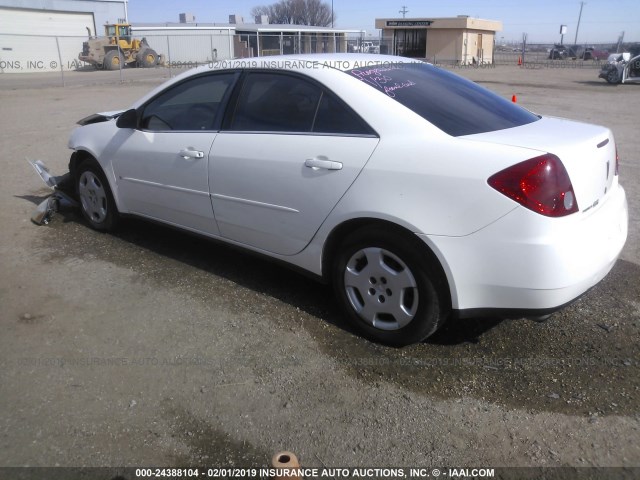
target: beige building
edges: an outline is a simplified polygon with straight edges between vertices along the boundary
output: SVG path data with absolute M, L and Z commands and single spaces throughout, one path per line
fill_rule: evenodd
M 498 21 L 473 18 L 461 15 L 457 17 L 445 18 L 390 18 L 376 19 L 375 24 L 376 28 L 382 30 L 381 52 L 416 58 L 425 58 L 431 62 L 464 64 L 481 63 L 492 63 L 496 32 L 502 30 L 502 22 Z

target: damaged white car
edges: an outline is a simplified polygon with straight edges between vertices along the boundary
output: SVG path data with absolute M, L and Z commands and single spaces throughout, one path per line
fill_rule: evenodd
M 542 317 L 564 306 L 598 283 L 613 268 L 627 237 L 627 200 L 618 178 L 618 157 L 612 132 L 605 127 L 536 115 L 465 79 L 431 65 L 399 57 L 337 54 L 246 59 L 193 69 L 161 85 L 125 111 L 93 115 L 80 121 L 70 140 L 70 171 L 84 217 L 92 228 L 105 231 L 115 228 L 120 215 L 135 215 L 237 245 L 292 265 L 332 284 L 347 317 L 370 339 L 397 346 L 424 340 L 450 317 Z
M 614 84 L 623 83 L 640 83 L 640 55 L 632 58 L 630 53 L 619 53 L 609 55 L 606 63 L 602 66 L 599 77 L 604 79 L 609 83 Z

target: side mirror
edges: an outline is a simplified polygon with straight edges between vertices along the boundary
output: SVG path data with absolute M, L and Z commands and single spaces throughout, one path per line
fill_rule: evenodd
M 116 124 L 118 128 L 123 128 L 136 129 L 138 125 L 138 117 L 136 109 L 129 109 L 121 114 L 117 119 Z

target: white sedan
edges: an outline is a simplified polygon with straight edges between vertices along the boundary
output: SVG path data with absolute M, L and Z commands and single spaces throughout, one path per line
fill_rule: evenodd
M 332 283 L 345 315 L 370 339 L 397 346 L 424 340 L 449 317 L 542 317 L 562 307 L 598 283 L 612 268 L 626 241 L 628 217 L 626 195 L 618 180 L 618 157 L 612 132 L 605 127 L 536 115 L 461 77 L 431 65 L 399 57 L 357 54 L 337 54 L 258 58 L 224 62 L 191 70 L 163 84 L 125 111 L 96 114 L 80 121 L 70 140 L 70 167 L 84 216 L 92 228 L 105 231 L 115 228 L 120 214 L 135 215 L 234 244 L 278 260 Z

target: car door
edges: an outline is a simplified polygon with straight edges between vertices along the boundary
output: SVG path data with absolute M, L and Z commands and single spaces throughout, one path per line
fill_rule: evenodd
M 216 224 L 209 196 L 208 173 L 208 160 L 210 150 L 218 131 L 223 105 L 239 73 L 211 73 L 191 78 L 178 84 L 161 93 L 145 105 L 139 113 L 139 128 L 132 131 L 113 155 L 113 164 L 120 198 L 129 212 L 216 236 L 219 232 Z
M 622 83 L 640 83 L 640 56 L 636 56 L 629 61 L 625 67 L 623 72 L 623 76 Z
M 279 72 L 254 72 L 247 73 L 234 111 L 214 141 L 209 166 L 209 181 L 212 192 L 212 202 L 221 235 L 229 239 L 276 254 L 291 255 L 300 252 L 310 241 L 322 223 L 353 182 L 370 157 L 379 140 L 374 131 L 340 99 L 318 84 L 301 75 Z

